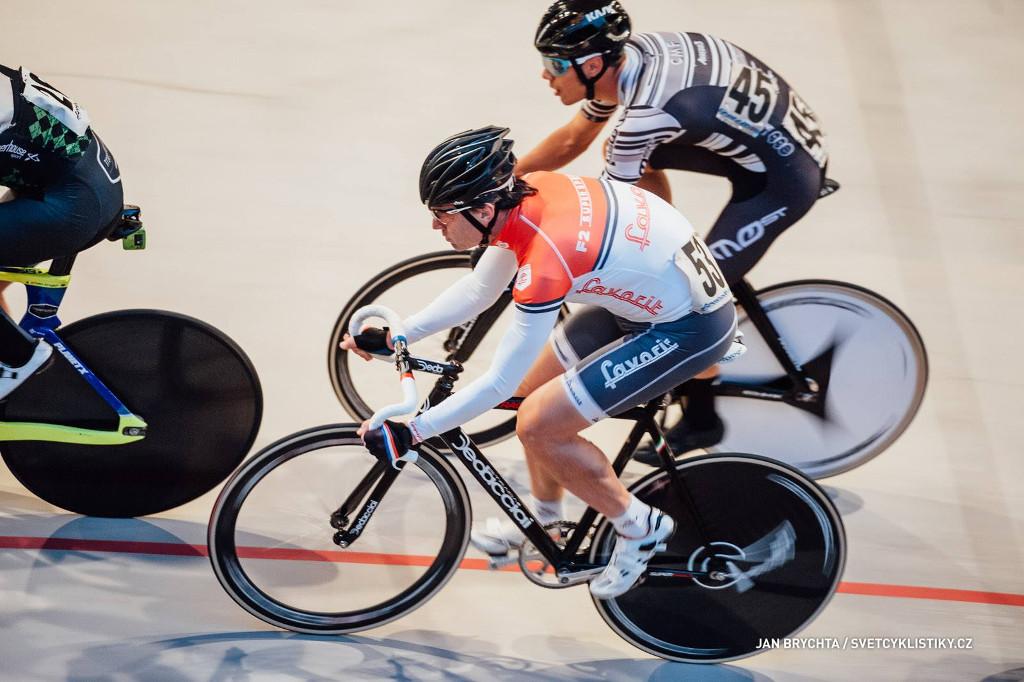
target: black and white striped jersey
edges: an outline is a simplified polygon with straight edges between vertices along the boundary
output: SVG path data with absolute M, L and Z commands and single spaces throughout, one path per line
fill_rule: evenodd
M 765 173 L 794 153 L 807 153 L 823 168 L 828 158 L 824 137 L 814 113 L 788 84 L 765 64 L 735 45 L 706 34 L 658 32 L 633 35 L 628 42 L 619 75 L 618 98 L 624 109 L 607 146 L 605 176 L 630 183 L 639 180 L 655 147 L 665 144 L 704 147 L 754 173 Z M 592 121 L 607 120 L 618 106 L 600 101 L 586 101 L 581 112 Z

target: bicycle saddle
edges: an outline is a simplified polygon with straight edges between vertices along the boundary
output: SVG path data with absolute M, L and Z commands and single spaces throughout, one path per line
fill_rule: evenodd
M 825 178 L 819 192 L 819 199 L 829 196 L 840 189 L 841 185 L 833 179 L 829 178 Z
M 112 241 L 121 240 L 126 250 L 145 249 L 145 232 L 141 218 L 141 210 L 139 206 L 126 204 L 123 209 L 121 216 L 113 221 L 111 228 L 105 239 Z

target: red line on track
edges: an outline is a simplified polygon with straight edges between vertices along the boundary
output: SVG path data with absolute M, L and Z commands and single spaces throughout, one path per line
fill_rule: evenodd
M 198 557 L 208 556 L 207 546 L 180 543 L 7 536 L 0 536 L 0 549 L 98 552 Z M 871 596 L 965 602 L 1024 607 L 1024 594 L 1003 593 L 931 587 L 852 582 L 841 582 L 838 589 L 838 593 Z M 434 560 L 431 556 L 285 548 L 241 547 L 238 554 L 243 558 L 385 565 L 427 566 Z M 488 570 L 487 559 L 467 558 L 460 563 L 461 570 Z M 518 572 L 518 565 L 511 565 L 500 570 Z
M 1024 607 L 1024 594 L 1001 593 L 956 589 L 869 583 L 842 582 L 837 590 L 841 593 L 874 596 L 980 603 Z

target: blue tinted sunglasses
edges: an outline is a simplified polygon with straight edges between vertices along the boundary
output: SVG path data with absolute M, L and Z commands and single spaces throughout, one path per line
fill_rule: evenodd
M 548 73 L 555 77 L 563 75 L 573 66 L 570 60 L 555 57 L 543 56 L 542 59 L 543 66 Z

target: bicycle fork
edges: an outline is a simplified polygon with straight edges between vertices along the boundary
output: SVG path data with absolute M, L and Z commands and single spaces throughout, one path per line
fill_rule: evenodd
M 400 461 L 397 468 L 378 461 L 364 477 L 339 508 L 330 514 L 330 524 L 336 531 L 333 537 L 333 543 L 344 549 L 349 547 L 359 538 L 386 494 L 398 477 L 407 462 L 412 460 Z M 362 505 L 355 514 L 355 523 L 351 524 L 353 512 L 362 500 Z

